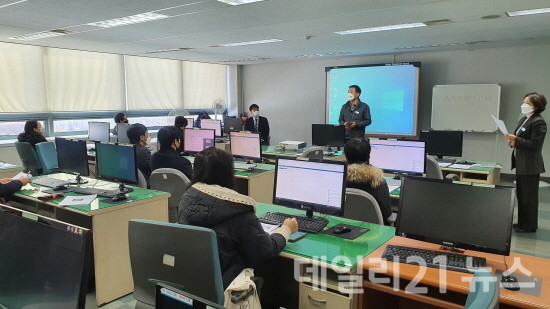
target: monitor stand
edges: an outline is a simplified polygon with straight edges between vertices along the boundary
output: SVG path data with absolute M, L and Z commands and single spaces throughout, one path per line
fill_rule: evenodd
M 80 175 L 81 174 L 76 174 L 76 178 L 71 180 L 68 180 L 70 184 L 84 184 L 88 183 L 88 180 L 83 179 Z
M 124 183 L 120 183 L 119 188 L 120 193 L 127 193 L 135 191 L 131 188 L 126 187 Z
M 443 245 L 438 249 L 445 251 L 449 251 L 453 253 L 462 254 L 464 254 L 465 250 L 454 247 L 455 246 L 449 246 Z

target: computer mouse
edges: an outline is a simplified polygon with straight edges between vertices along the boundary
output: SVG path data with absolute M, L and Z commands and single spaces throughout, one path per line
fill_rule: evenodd
M 517 278 L 513 276 L 509 275 L 510 276 L 502 276 L 501 281 L 503 289 L 504 288 L 509 290 L 516 291 L 520 290 L 519 284 Z
M 341 234 L 346 233 L 351 231 L 351 228 L 350 228 L 346 226 L 338 226 L 333 230 L 334 234 Z
M 68 188 L 67 186 L 63 185 L 59 185 L 55 187 L 54 186 L 53 191 L 60 191 L 67 190 Z
M 112 201 L 115 202 L 122 201 L 127 199 L 127 195 L 124 193 L 119 193 L 117 194 L 112 197 Z

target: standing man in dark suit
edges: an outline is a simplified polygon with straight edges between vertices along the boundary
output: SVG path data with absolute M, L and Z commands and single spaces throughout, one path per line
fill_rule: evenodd
M 260 132 L 261 144 L 264 145 L 269 145 L 270 137 L 270 131 L 269 124 L 267 118 L 260 116 L 259 111 L 259 106 L 256 104 L 252 104 L 249 108 L 250 112 L 253 116 L 246 120 L 245 127 L 245 131 Z
M 342 106 L 339 118 L 339 124 L 345 126 L 345 130 L 346 140 L 357 137 L 358 138 L 365 138 L 365 128 L 372 123 L 371 118 L 370 109 L 368 105 L 360 100 L 359 96 L 361 95 L 361 88 L 356 85 L 350 85 L 348 91 L 348 101 Z
M 546 123 L 540 113 L 545 110 L 547 102 L 543 95 L 533 92 L 525 95 L 521 107 L 521 111 L 524 116 L 520 120 L 515 130 L 515 135 L 510 134 L 506 134 L 505 137 L 508 141 L 510 146 L 514 148 L 512 155 L 512 169 L 516 168 L 516 184 L 518 203 L 518 224 L 514 224 L 514 228 L 516 232 L 532 233 L 536 232 L 538 225 L 538 196 L 540 173 L 545 172 L 544 164 L 542 154 L 542 149 L 547 128 Z

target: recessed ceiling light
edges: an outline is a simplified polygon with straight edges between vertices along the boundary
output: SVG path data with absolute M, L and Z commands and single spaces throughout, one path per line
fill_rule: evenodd
M 66 31 L 62 31 L 56 30 L 58 31 L 48 31 L 22 35 L 11 37 L 8 39 L 19 40 L 32 40 L 59 36 L 66 35 L 70 32 Z
M 519 11 L 507 12 L 506 14 L 510 17 L 527 15 L 540 14 L 546 13 L 550 13 L 550 8 L 541 8 L 539 9 L 525 10 Z
M 264 1 L 262 0 L 217 0 L 220 2 L 226 3 L 232 5 L 237 5 L 246 4 L 250 3 Z
M 399 24 L 395 25 L 383 26 L 367 28 L 357 29 L 342 31 L 334 32 L 337 34 L 343 35 L 354 34 L 370 32 L 374 32 L 392 30 L 411 28 L 428 26 L 426 24 L 422 23 L 411 23 L 407 24 Z
M 244 42 L 232 43 L 223 44 L 219 44 L 219 46 L 227 47 L 242 46 L 247 45 L 264 44 L 269 43 L 280 42 L 284 40 L 276 39 L 269 39 L 267 40 L 249 41 Z
M 9 6 L 24 2 L 28 1 L 26 0 L 21 0 L 19 1 L 18 1 L 10 3 L 3 5 L 0 6 L 0 8 L 8 7 Z
M 167 18 L 171 16 L 161 14 L 153 13 L 142 13 L 144 14 L 139 14 L 125 17 L 108 20 L 89 23 L 87 25 L 99 27 L 104 28 L 110 28 L 114 27 L 140 23 L 157 20 Z

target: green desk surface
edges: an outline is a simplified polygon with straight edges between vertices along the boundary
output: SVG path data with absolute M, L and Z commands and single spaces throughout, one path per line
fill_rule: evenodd
M 271 171 L 275 169 L 275 165 L 271 164 L 258 163 L 254 163 L 256 164 L 256 169 L 267 171 Z M 237 170 L 236 168 L 235 173 L 235 175 L 240 176 L 253 176 L 259 174 L 257 171 L 255 173 L 254 171 L 250 172 L 242 170 Z
M 141 187 L 126 186 L 133 188 L 133 192 L 128 193 L 129 198 L 127 200 L 116 203 L 106 203 L 102 201 L 111 198 L 103 197 L 98 197 L 95 202 L 99 201 L 97 209 L 91 209 L 92 205 L 74 206 L 63 207 L 65 208 L 78 211 L 84 213 L 88 213 L 94 211 L 117 206 L 136 201 L 140 201 L 151 198 L 164 195 L 168 195 L 168 193 L 154 190 L 139 188 Z M 21 196 L 33 198 L 44 195 L 48 195 L 50 193 L 43 193 L 40 191 L 35 191 L 28 189 L 22 189 L 16 193 Z M 63 197 L 57 199 L 47 201 L 56 205 L 57 205 L 65 198 Z M 81 194 L 70 192 L 63 192 L 63 196 L 76 196 Z M 43 190 L 49 189 L 50 188 L 42 187 L 33 184 L 32 187 Z M 91 179 L 89 183 L 82 186 L 89 186 L 93 185 L 95 180 Z M 36 179 L 46 176 L 37 176 Z
M 0 163 L 0 170 L 17 169 L 23 169 L 23 167 L 21 166 L 16 165 L 8 163 Z
M 391 227 L 368 223 L 337 217 L 321 215 L 329 219 L 328 228 L 341 223 L 371 229 L 368 232 L 353 240 L 346 239 L 330 235 L 318 233 L 310 233 L 304 238 L 293 243 L 289 242 L 283 251 L 287 253 L 315 260 L 340 267 L 351 269 L 357 267 L 357 263 L 369 254 L 392 238 L 395 234 L 395 228 Z M 274 205 L 261 203 L 257 203 L 257 215 L 260 216 L 264 213 L 270 211 L 291 214 L 305 214 L 305 212 L 300 210 Z
M 262 154 L 269 155 L 286 155 L 290 156 L 298 154 L 303 152 L 303 149 L 297 150 L 281 150 L 277 149 L 277 151 L 275 146 L 269 146 L 263 145 L 261 146 Z M 343 151 L 335 151 L 332 156 L 338 156 L 343 155 Z

